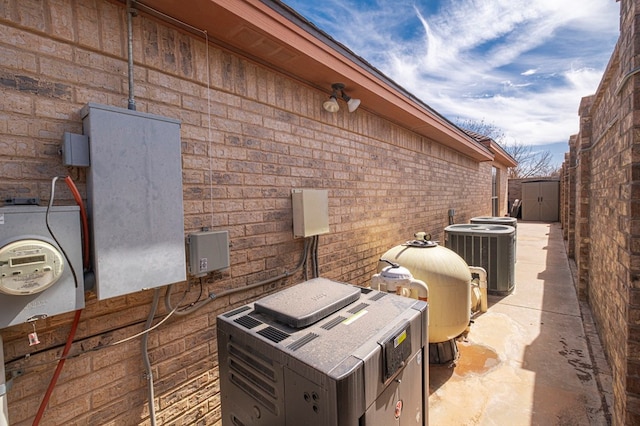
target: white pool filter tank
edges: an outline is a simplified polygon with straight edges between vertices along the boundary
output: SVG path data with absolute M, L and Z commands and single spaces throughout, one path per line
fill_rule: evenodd
M 408 270 L 414 278 L 425 283 L 428 288 L 430 363 L 447 363 L 457 359 L 457 347 L 454 339 L 461 335 L 469 327 L 471 310 L 471 273 L 465 260 L 453 251 L 429 240 L 429 235 L 420 233 L 418 239 L 410 241 L 392 248 L 383 254 L 377 270 L 382 271 L 389 266 L 389 262 L 400 265 Z

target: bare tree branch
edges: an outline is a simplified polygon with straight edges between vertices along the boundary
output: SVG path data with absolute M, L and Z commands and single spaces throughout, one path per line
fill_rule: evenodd
M 556 176 L 560 171 L 554 167 L 552 162 L 553 156 L 549 150 L 540 150 L 534 145 L 525 145 L 516 141 L 510 142 L 506 142 L 504 132 L 494 124 L 488 123 L 483 119 L 479 121 L 467 119 L 462 121 L 458 120 L 457 125 L 461 128 L 490 138 L 497 143 L 518 162 L 517 166 L 509 169 L 508 174 L 509 178 L 521 178 Z

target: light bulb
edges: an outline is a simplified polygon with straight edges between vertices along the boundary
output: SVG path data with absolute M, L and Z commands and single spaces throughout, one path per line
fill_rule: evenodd
M 354 112 L 359 106 L 361 102 L 360 99 L 350 98 L 347 103 L 349 112 Z
M 331 96 L 329 100 L 325 101 L 323 104 L 323 108 L 327 111 L 333 113 L 337 112 L 339 110 L 339 106 L 337 101 L 335 97 Z

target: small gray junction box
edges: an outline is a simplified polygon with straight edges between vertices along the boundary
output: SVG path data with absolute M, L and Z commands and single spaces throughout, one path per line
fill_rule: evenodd
M 204 231 L 188 235 L 189 251 L 189 271 L 192 276 L 201 276 L 213 271 L 228 268 L 230 264 L 229 255 L 229 240 L 227 231 Z

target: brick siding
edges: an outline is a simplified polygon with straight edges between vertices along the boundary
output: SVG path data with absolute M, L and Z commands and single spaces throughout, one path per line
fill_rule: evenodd
M 640 108 L 638 104 L 638 76 L 627 74 L 637 66 L 637 20 L 640 13 L 640 0 L 621 0 L 620 4 L 621 12 L 621 31 L 618 43 L 596 94 L 583 98 L 579 108 L 580 131 L 569 140 L 570 151 L 564 166 L 562 180 L 564 193 L 562 218 L 569 255 L 576 260 L 579 296 L 590 304 L 605 351 L 613 372 L 614 405 L 613 410 L 613 425 L 640 424 L 640 279 L 639 218 L 640 193 L 637 182 L 639 178 L 640 148 L 637 126 Z
M 425 230 L 442 240 L 448 209 L 455 208 L 457 223 L 491 212 L 491 163 L 480 163 L 367 112 L 365 104 L 355 113 L 327 114 L 320 106 L 328 94 L 219 47 L 212 41 L 207 49 L 204 39 L 140 14 L 134 20 L 136 109 L 181 120 L 185 234 L 205 228 L 230 231 L 231 268 L 176 287 L 176 301 L 188 284 L 187 303 L 197 300 L 201 285 L 203 294 L 244 286 L 293 269 L 301 256 L 303 241 L 292 237 L 291 189 L 305 187 L 329 190 L 331 232 L 320 237 L 319 262 L 321 276 L 361 285 L 368 283 L 381 253 L 413 236 L 413 232 Z M 123 4 L 109 1 L 5 0 L 0 5 L 0 177 L 1 197 L 39 197 L 46 203 L 52 176 L 70 174 L 86 196 L 85 170 L 63 167 L 59 151 L 63 132 L 82 133 L 80 109 L 88 102 L 127 107 L 126 19 Z M 145 291 L 99 302 L 89 293 L 71 354 L 85 352 L 68 360 L 44 415 L 48 425 L 149 425 L 146 384 L 138 339 L 114 346 L 109 344 L 142 331 L 150 306 L 153 292 Z M 191 315 L 172 318 L 149 336 L 149 352 L 154 373 L 157 414 L 160 424 L 187 425 L 220 423 L 220 410 L 215 323 L 216 315 L 271 291 L 303 280 L 300 273 L 287 280 L 217 300 Z M 66 340 L 73 314 L 69 313 L 37 322 L 41 345 L 28 347 L 29 324 L 2 329 L 7 370 L 16 376 L 8 393 L 9 417 L 13 426 L 30 425 Z M 71 194 L 60 185 L 56 200 L 62 204 L 74 204 Z M 501 215 L 506 213 L 506 179 L 500 179 L 503 198 Z

